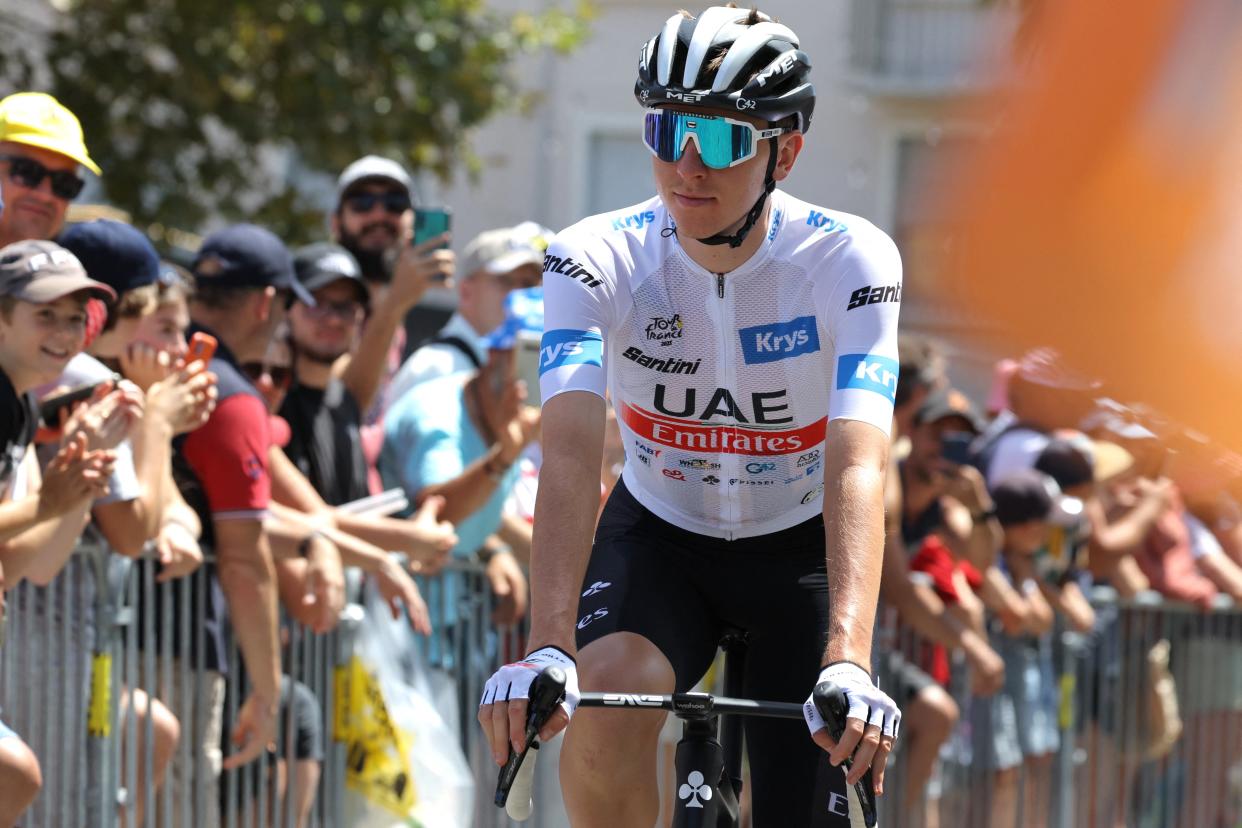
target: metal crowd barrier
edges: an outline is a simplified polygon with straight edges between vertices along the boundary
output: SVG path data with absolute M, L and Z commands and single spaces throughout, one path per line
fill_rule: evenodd
M 980 742 L 990 742 L 993 733 L 975 733 L 975 706 L 988 703 L 971 695 L 969 671 L 959 657 L 952 661 L 949 691 L 961 713 L 958 724 L 941 750 L 938 766 L 922 802 L 911 807 L 902 801 L 906 758 L 900 741 L 886 773 L 886 796 L 880 799 L 880 824 L 890 828 L 937 825 L 947 828 L 1119 828 L 1242 828 L 1242 608 L 1222 597 L 1208 610 L 1168 601 L 1154 592 L 1123 601 L 1111 589 L 1098 587 L 1089 594 L 1098 619 L 1093 631 L 1085 635 L 1059 628 L 1050 636 L 1052 675 L 1050 708 L 1055 712 L 1056 748 L 1046 756 L 1042 770 L 1025 760 L 1016 769 L 1016 786 L 1009 800 L 997 806 L 997 775 L 977 754 Z M 879 619 L 878 649 L 896 649 L 915 664 L 926 664 L 930 647 L 886 612 Z M 897 676 L 884 672 L 884 658 L 875 658 L 881 686 L 897 687 Z M 1166 651 L 1170 686 L 1162 678 L 1160 651 Z M 1034 727 L 1031 721 L 1018 717 L 1017 729 Z
M 346 759 L 344 746 L 334 740 L 335 671 L 347 663 L 362 615 L 358 606 L 348 607 L 336 631 L 316 636 L 293 624 L 286 625 L 283 658 L 284 675 L 306 686 L 317 701 L 324 754 L 312 809 L 302 823 L 291 804 L 300 796 L 296 772 L 287 773 L 286 797 L 276 796 L 277 761 L 292 755 L 298 701 L 282 706 L 283 744 L 247 767 L 219 774 L 218 796 L 210 794 L 210 766 L 219 761 L 220 730 L 207 691 L 224 690 L 225 723 L 233 721 L 245 694 L 236 642 L 227 643 L 227 678 L 214 679 L 204 666 L 203 608 L 210 595 L 207 564 L 188 577 L 157 585 L 151 561 L 130 561 L 109 553 L 101 544 L 83 541 L 61 573 L 45 588 L 25 581 L 7 593 L 7 630 L 0 652 L 0 718 L 15 729 L 39 759 L 43 777 L 41 793 L 20 824 L 31 827 L 160 825 L 180 828 L 341 826 Z M 177 718 L 180 735 L 162 788 L 139 784 L 138 777 L 151 780 L 157 727 L 153 715 L 135 716 L 134 690 L 156 700 Z M 174 641 L 196 655 L 174 653 Z M 138 823 L 138 808 L 147 816 Z
M 208 599 L 205 570 L 175 582 L 156 585 L 152 568 L 109 555 L 100 546 L 84 544 L 50 586 L 21 585 L 9 592 L 6 638 L 0 650 L 0 716 L 18 731 L 40 759 L 45 784 L 23 826 L 134 826 L 139 803 L 150 826 L 295 826 L 296 774 L 291 774 L 286 797 L 274 794 L 275 758 L 293 753 L 293 708 L 284 709 L 284 744 L 249 767 L 221 774 L 218 805 L 209 801 L 203 737 L 208 722 L 201 619 L 171 608 L 174 589 L 183 608 Z M 953 660 L 949 691 L 961 710 L 960 722 L 940 752 L 939 766 L 921 804 L 908 808 L 901 798 L 907 758 L 900 745 L 890 762 L 880 820 L 886 826 L 1105 828 L 1232 828 L 1242 825 L 1242 609 L 1222 599 L 1208 612 L 1145 595 L 1126 602 L 1104 588 L 1091 594 L 1099 621 L 1088 636 L 1059 629 L 1051 638 L 1052 687 L 1058 745 L 1045 762 L 1043 787 L 1036 789 L 1025 764 L 1017 767 L 1017 789 L 1012 809 L 994 807 L 996 774 L 974 756 L 982 734 L 974 732 L 968 670 Z M 433 615 L 434 634 L 423 642 L 424 663 L 450 703 L 436 706 L 457 736 L 475 780 L 474 827 L 515 828 L 491 802 L 496 773 L 474 715 L 483 684 L 496 666 L 525 653 L 525 623 L 501 631 L 492 621 L 493 604 L 482 565 L 455 561 L 444 574 L 421 581 Z M 317 699 L 325 753 L 307 826 L 343 826 L 347 755 L 338 730 L 337 672 L 348 664 L 365 617 L 361 606 L 351 605 L 336 632 L 318 637 L 290 624 L 284 654 L 285 673 L 306 685 Z M 151 715 L 139 719 L 123 698 L 140 689 L 172 710 L 181 724 L 174 765 L 159 791 L 138 784 L 138 773 L 150 779 L 156 727 Z M 898 686 L 881 654 L 895 649 L 916 665 L 926 662 L 928 647 L 885 610 L 878 619 L 876 667 L 882 687 Z M 527 828 L 560 828 L 566 824 L 556 771 L 558 739 L 543 750 L 534 815 Z M 243 697 L 237 646 L 230 644 L 225 690 L 230 721 Z M 1158 666 L 1162 642 L 1168 642 L 1168 673 L 1175 687 L 1176 711 L 1156 715 L 1157 685 L 1170 689 Z M 197 642 L 197 660 L 175 658 L 172 639 Z M 1047 814 L 1042 820 L 1023 809 L 1033 801 Z

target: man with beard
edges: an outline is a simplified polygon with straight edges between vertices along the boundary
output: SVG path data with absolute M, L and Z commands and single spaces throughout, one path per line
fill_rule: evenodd
M 363 422 L 375 426 L 382 418 L 383 410 L 375 403 L 383 398 L 383 391 L 400 364 L 405 345 L 404 319 L 433 283 L 443 288 L 453 287 L 454 255 L 447 247 L 447 233 L 416 247 L 410 245 L 413 235 L 414 214 L 412 181 L 398 162 L 376 156 L 366 156 L 349 165 L 339 176 L 337 206 L 329 221 L 334 239 L 355 258 L 370 294 L 372 310 L 350 359 L 337 362 L 336 371 L 364 414 Z M 383 435 L 379 428 L 374 426 L 363 431 L 365 457 L 369 466 L 374 467 Z M 347 370 L 347 364 L 364 370 Z M 378 487 L 377 475 L 371 481 Z

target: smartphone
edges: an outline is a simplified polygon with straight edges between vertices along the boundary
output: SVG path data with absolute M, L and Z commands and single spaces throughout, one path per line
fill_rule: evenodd
M 947 432 L 941 435 L 941 457 L 951 463 L 958 465 L 967 465 L 970 461 L 970 447 L 976 437 L 971 432 Z
M 452 211 L 447 208 L 420 207 L 415 209 L 414 233 L 412 244 L 417 246 L 451 230 L 452 218 Z M 439 249 L 447 249 L 448 243 L 441 245 Z
M 541 347 L 541 338 L 538 334 L 528 331 L 518 332 L 515 348 L 515 378 L 525 381 L 527 388 L 527 397 L 526 401 L 527 405 L 539 406 L 541 402 L 539 382 L 539 366 Z
M 115 374 L 109 378 L 77 386 L 61 394 L 46 398 L 39 403 L 39 416 L 43 427 L 50 429 L 59 429 L 61 425 L 61 412 L 71 412 L 75 405 L 90 398 L 99 386 L 107 384 L 114 384 L 120 381 L 121 377 Z
M 210 362 L 216 350 L 218 342 L 215 337 L 200 331 L 193 334 L 190 339 L 186 359 L 187 364 L 197 361 L 201 362 L 205 365 Z

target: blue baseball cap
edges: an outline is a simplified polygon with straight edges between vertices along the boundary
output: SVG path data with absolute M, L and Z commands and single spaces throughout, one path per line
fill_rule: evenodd
M 497 328 L 483 338 L 488 350 L 508 350 L 514 348 L 519 333 L 527 332 L 542 336 L 544 324 L 543 287 L 537 286 L 528 288 L 510 291 L 505 298 L 505 319 Z
M 208 236 L 195 256 L 191 269 L 198 285 L 219 285 L 225 287 L 275 288 L 292 291 L 298 300 L 310 306 L 315 306 L 315 300 L 296 278 L 292 254 L 280 239 L 269 230 L 252 224 L 244 223 L 227 227 Z
M 115 290 L 118 297 L 131 290 L 155 283 L 159 280 L 160 264 L 158 253 L 148 238 L 130 224 L 108 219 L 99 219 L 69 226 L 58 239 L 59 244 L 77 257 L 91 279 L 107 284 Z

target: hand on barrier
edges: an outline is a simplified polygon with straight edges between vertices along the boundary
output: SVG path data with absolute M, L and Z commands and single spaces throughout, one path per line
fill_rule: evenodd
M 195 571 L 202 564 L 202 551 L 197 539 L 190 530 L 180 523 L 171 522 L 162 526 L 155 542 L 160 569 L 156 579 L 156 583 L 162 583 L 182 577 Z
M 315 532 L 308 539 L 306 579 L 303 606 L 314 609 L 313 619 L 309 624 L 314 632 L 323 634 L 334 628 L 338 622 L 345 603 L 344 586 L 344 577 L 339 550 L 327 536 Z
M 492 622 L 498 626 L 509 626 L 515 624 L 525 616 L 528 602 L 528 588 L 527 579 L 515 557 L 511 552 L 498 552 L 489 559 L 486 565 L 486 575 L 496 601 L 492 616 Z
M 579 699 L 578 683 L 575 660 L 563 650 L 552 646 L 545 646 L 529 654 L 522 661 L 502 666 L 486 683 L 480 705 L 478 720 L 488 738 L 496 765 L 504 765 L 511 751 L 519 753 L 526 749 L 528 702 L 531 684 L 543 669 L 550 666 L 557 666 L 565 674 L 565 694 L 558 707 L 546 721 L 539 726 L 538 736 L 546 742 L 567 725 Z
M 376 585 L 381 595 L 390 608 L 394 619 L 399 618 L 401 607 L 404 606 L 410 623 L 417 633 L 428 636 L 431 632 L 430 616 L 426 603 L 422 597 L 417 585 L 394 558 L 388 556 L 383 567 L 375 573 Z
M 838 662 L 822 669 L 816 688 L 830 683 L 843 693 L 848 706 L 844 726 L 838 736 L 832 733 L 837 723 L 824 716 L 816 703 L 815 692 L 808 698 L 803 709 L 805 719 L 815 743 L 829 753 L 831 763 L 835 766 L 851 760 L 846 782 L 857 784 L 868 770 L 873 770 L 875 778 L 874 793 L 881 793 L 885 763 L 899 732 L 901 715 L 895 703 L 873 683 L 869 675 L 857 665 L 847 662 Z
M 411 569 L 419 574 L 430 575 L 436 574 L 448 560 L 451 550 L 459 541 L 452 523 L 440 517 L 446 502 L 442 496 L 436 495 L 427 498 L 419 507 L 415 515 L 409 521 L 416 537 L 414 548 L 407 550 L 411 560 Z
M 275 741 L 277 737 L 277 707 L 274 702 L 268 703 L 252 692 L 238 710 L 236 724 L 231 735 L 231 742 L 238 750 L 224 759 L 222 765 L 223 770 L 231 770 L 249 763 L 260 756 L 264 750 L 275 750 Z

